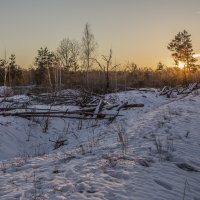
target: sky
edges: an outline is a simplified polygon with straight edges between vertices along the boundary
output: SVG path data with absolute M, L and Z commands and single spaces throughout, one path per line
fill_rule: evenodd
M 59 45 L 60 41 L 65 38 L 75 39 L 81 41 L 85 24 L 89 23 L 92 31 L 98 44 L 98 49 L 97 51 L 99 55 L 105 55 L 109 53 L 109 49 L 112 48 L 114 62 L 124 64 L 130 62 L 134 62 L 140 66 L 155 68 L 159 60 L 169 66 L 173 64 L 170 51 L 167 48 L 168 43 L 172 40 L 177 33 L 185 29 L 190 33 L 195 53 L 200 53 L 200 0 L 0 0 L 0 57 L 4 58 L 5 52 L 5 48 L 8 56 L 12 53 L 16 54 L 17 64 L 27 68 L 34 63 L 34 58 L 37 54 L 37 50 L 41 47 L 48 47 L 49 50 L 55 51 Z

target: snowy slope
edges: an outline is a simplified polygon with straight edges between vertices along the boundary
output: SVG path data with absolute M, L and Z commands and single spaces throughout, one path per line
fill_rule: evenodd
M 83 122 L 72 120 L 50 119 L 49 130 L 44 134 L 42 124 L 33 123 L 28 120 L 16 117 L 0 117 L 0 132 L 1 136 L 0 145 L 0 199 L 4 200 L 19 199 L 50 199 L 54 200 L 59 199 L 104 199 L 163 200 L 167 199 L 172 200 L 181 199 L 200 200 L 200 94 L 196 92 L 187 96 L 174 99 L 168 99 L 158 96 L 153 92 L 130 91 L 115 94 L 111 94 L 106 97 L 107 101 L 138 103 L 144 103 L 146 107 L 125 110 L 121 111 L 122 116 L 117 118 L 115 122 L 109 123 L 105 120 L 99 121 L 94 120 Z M 56 140 L 57 136 L 67 139 L 66 145 L 58 149 L 54 150 L 52 140 Z M 123 140 L 120 140 L 120 135 Z

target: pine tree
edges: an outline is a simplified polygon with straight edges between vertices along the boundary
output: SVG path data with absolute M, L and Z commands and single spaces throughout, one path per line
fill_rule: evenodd
M 174 60 L 177 67 L 179 62 L 183 62 L 185 65 L 185 70 L 189 71 L 193 71 L 197 69 L 197 67 L 195 64 L 196 60 L 197 61 L 193 56 L 195 54 L 192 47 L 191 35 L 185 30 L 183 32 L 179 32 L 172 41 L 168 44 L 167 48 L 171 51 L 172 51 L 172 56 Z
M 50 69 L 54 60 L 55 56 L 53 52 L 51 52 L 46 48 L 48 47 L 42 48 L 42 47 L 38 50 L 38 54 L 36 58 L 35 59 L 35 64 L 37 67 L 36 71 L 36 75 L 35 80 L 36 78 L 36 84 L 40 85 L 49 79 L 48 80 L 51 88 L 52 86 L 52 85 L 50 73 Z
M 16 63 L 16 56 L 13 54 L 12 53 L 9 59 L 8 68 L 8 74 L 7 74 L 9 85 L 10 86 L 20 85 L 22 81 L 22 70 Z
M 5 59 L 0 59 L 0 84 L 5 86 L 6 84 L 6 69 L 7 63 Z
M 156 71 L 160 71 L 164 70 L 165 66 L 162 62 L 160 62 L 157 64 L 157 67 Z

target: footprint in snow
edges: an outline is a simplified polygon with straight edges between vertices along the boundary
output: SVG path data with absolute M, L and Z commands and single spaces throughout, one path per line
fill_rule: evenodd
M 159 185 L 163 187 L 168 190 L 173 190 L 172 184 L 171 186 L 169 183 L 168 183 L 155 179 L 154 181 Z
M 176 166 L 183 170 L 191 172 L 198 172 L 200 171 L 191 165 L 186 163 L 177 163 Z
M 130 174 L 127 172 L 120 171 L 116 172 L 113 172 L 109 174 L 111 176 L 118 179 L 125 179 L 126 180 L 130 178 Z

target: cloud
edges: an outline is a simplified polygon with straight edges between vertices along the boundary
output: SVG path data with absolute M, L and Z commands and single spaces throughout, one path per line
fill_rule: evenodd
M 200 54 L 194 54 L 193 57 L 195 58 L 200 57 Z
M 196 14 L 200 14 L 200 11 L 197 11 Z

